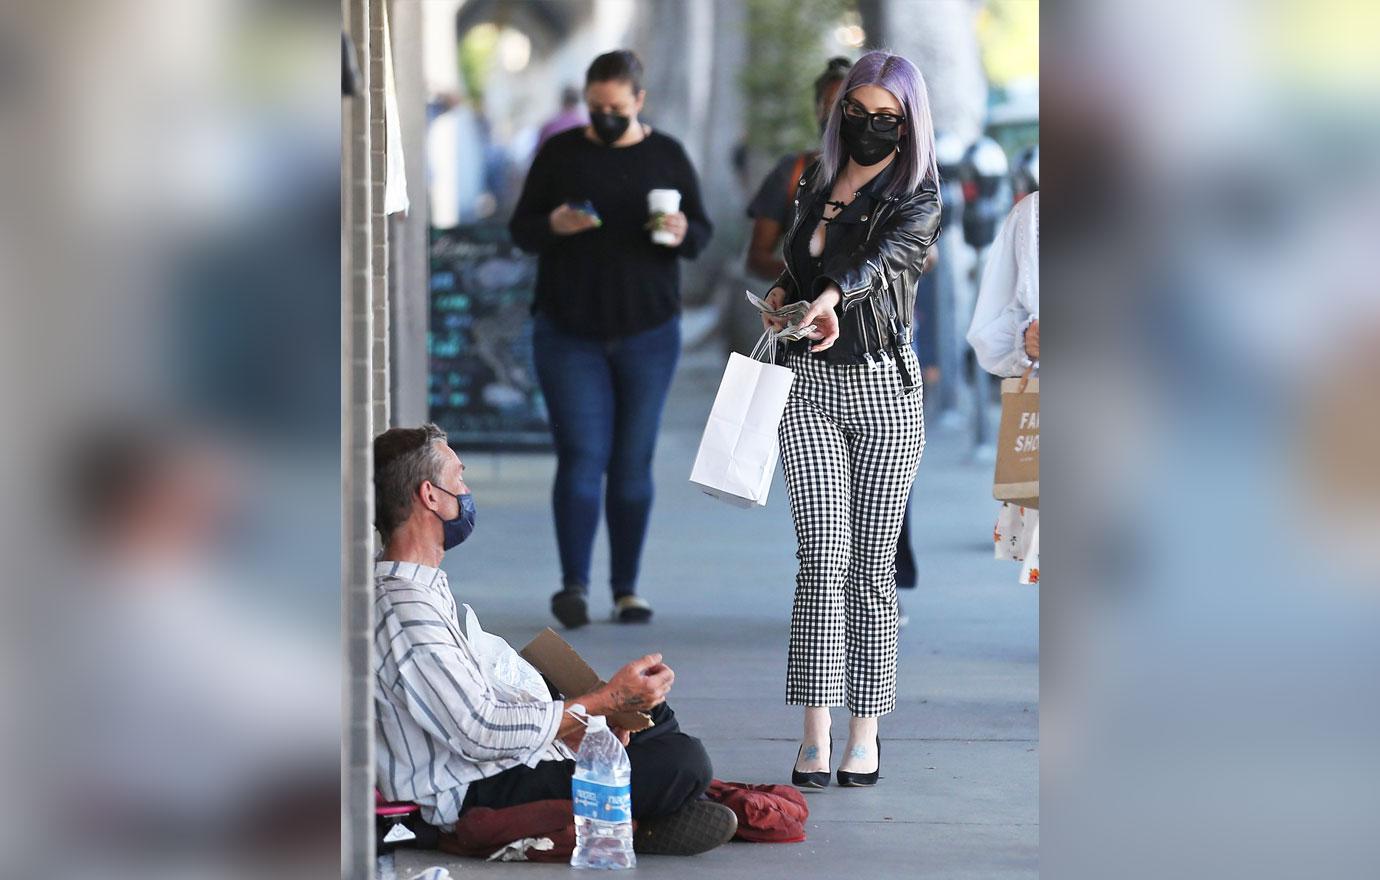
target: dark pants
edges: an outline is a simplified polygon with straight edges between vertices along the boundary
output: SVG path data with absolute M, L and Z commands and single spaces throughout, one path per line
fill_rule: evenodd
M 898 589 L 912 589 L 916 587 L 918 579 L 918 574 L 913 549 L 911 543 L 911 528 L 912 508 L 911 499 L 908 499 L 905 515 L 898 540 L 896 556 L 896 580 Z M 912 499 L 914 488 L 912 487 Z
M 918 282 L 914 315 L 912 344 L 922 369 L 939 365 L 938 352 L 937 293 L 937 277 L 932 271 L 923 275 Z
M 938 366 L 937 287 L 936 276 L 931 272 L 923 275 L 918 284 L 914 315 L 912 345 L 922 370 L 932 366 Z M 917 586 L 918 574 L 911 539 L 912 500 L 914 491 L 912 486 L 912 499 L 908 499 L 906 511 L 898 541 L 896 559 L 898 589 L 912 589 Z M 927 416 L 932 397 L 931 389 L 926 387 L 924 400 Z
M 559 461 L 552 500 L 564 586 L 587 590 L 601 504 L 605 499 L 611 562 L 611 585 L 615 597 L 634 593 L 653 499 L 652 460 L 663 410 L 681 347 L 679 317 L 641 334 L 610 341 L 571 335 L 539 314 L 533 329 L 534 361 L 547 406 Z
M 669 814 L 700 796 L 707 788 L 712 778 L 712 765 L 701 741 L 681 731 L 673 711 L 664 703 L 651 712 L 655 726 L 633 735 L 627 748 L 632 770 L 631 791 L 633 817 L 640 819 Z M 501 808 L 547 799 L 570 799 L 575 761 L 542 761 L 535 769 L 520 765 L 469 785 L 461 812 L 475 806 Z

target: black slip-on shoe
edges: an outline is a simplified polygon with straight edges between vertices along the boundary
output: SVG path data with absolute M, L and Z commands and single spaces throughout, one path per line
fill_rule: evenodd
M 710 851 L 728 842 L 737 833 L 738 821 L 733 811 L 724 805 L 706 800 L 697 800 L 668 815 L 639 820 L 634 837 L 634 851 L 639 854 L 692 856 Z
M 551 611 L 560 623 L 567 628 L 573 629 L 587 625 L 589 621 L 587 602 L 587 597 L 583 592 L 575 590 L 563 590 L 554 594 L 551 599 Z

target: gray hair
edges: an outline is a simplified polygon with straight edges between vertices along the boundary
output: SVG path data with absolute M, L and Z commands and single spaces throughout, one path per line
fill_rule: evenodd
M 448 442 L 447 434 L 432 422 L 416 428 L 392 428 L 377 436 L 374 441 L 375 526 L 386 537 L 410 517 L 413 494 L 423 482 L 437 483 L 446 460 L 435 444 Z

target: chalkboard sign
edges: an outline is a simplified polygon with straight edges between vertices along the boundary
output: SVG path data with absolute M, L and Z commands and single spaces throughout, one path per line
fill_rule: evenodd
M 545 408 L 532 364 L 530 307 L 534 296 L 536 258 L 517 250 L 503 225 L 476 224 L 431 231 L 430 253 L 429 408 L 432 419 L 447 432 L 454 446 L 472 449 L 548 449 L 551 443 Z

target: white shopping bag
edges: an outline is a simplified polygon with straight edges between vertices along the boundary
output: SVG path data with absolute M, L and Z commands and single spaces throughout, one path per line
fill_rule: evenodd
M 713 497 L 743 508 L 765 505 L 779 455 L 778 429 L 794 377 L 790 369 L 732 353 L 710 414 L 689 480 Z

